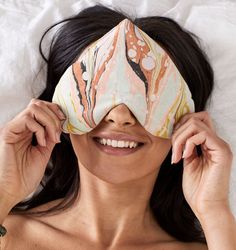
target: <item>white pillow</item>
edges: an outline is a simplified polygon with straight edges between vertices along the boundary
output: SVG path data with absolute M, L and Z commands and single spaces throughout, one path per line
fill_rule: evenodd
M 236 3 L 233 1 L 209 1 L 203 1 L 199 0 L 193 1 L 161 0 L 157 1 L 149 0 L 138 0 L 134 1 L 130 0 L 104 0 L 100 2 L 109 7 L 117 7 L 134 16 L 161 15 L 167 16 L 173 18 L 186 28 L 199 36 L 202 40 L 202 44 L 209 57 L 215 72 L 215 87 L 208 109 L 214 121 L 219 135 L 231 144 L 233 152 L 236 153 L 236 135 L 235 131 L 236 117 L 236 112 L 234 108 L 236 104 L 236 74 L 235 66 L 236 58 Z M 24 109 L 32 97 L 37 97 L 45 86 L 46 72 L 45 67 L 40 71 L 43 61 L 39 53 L 38 48 L 39 41 L 44 31 L 52 24 L 78 12 L 80 10 L 95 4 L 97 1 L 81 0 L 69 0 L 65 1 L 61 0 L 41 0 L 27 1 L 21 0 L 20 3 L 16 1 L 1 1 L 0 6 L 0 90 L 0 126 L 12 118 L 19 112 Z M 230 198 L 234 214 L 236 215 L 236 164 L 234 159 L 233 167 Z M 49 44 L 50 36 L 45 39 L 44 47 L 46 51 Z

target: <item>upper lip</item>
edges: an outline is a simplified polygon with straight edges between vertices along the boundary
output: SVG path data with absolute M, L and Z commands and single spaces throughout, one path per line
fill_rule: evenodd
M 132 141 L 138 143 L 145 143 L 142 139 L 136 136 L 122 133 L 108 132 L 110 133 L 106 132 L 100 132 L 102 133 L 98 133 L 92 137 L 95 138 L 102 138 L 106 139 L 115 140 L 120 141 L 118 140 L 127 141 Z

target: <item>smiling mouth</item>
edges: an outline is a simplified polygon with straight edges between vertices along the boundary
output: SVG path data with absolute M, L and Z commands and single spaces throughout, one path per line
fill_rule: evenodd
M 135 148 L 144 144 L 145 143 L 133 141 L 121 140 L 107 139 L 105 138 L 95 137 L 93 139 L 95 140 L 99 143 L 105 146 L 110 146 L 116 148 Z
M 96 137 L 93 137 L 93 140 L 98 148 L 102 151 L 108 154 L 119 156 L 131 154 L 135 152 L 144 146 L 144 143 L 140 142 L 131 141 L 119 140 L 108 139 Z

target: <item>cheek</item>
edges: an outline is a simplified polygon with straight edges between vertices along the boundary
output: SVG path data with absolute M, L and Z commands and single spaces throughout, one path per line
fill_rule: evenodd
M 155 167 L 156 163 L 160 167 L 163 162 L 167 156 L 171 148 L 171 143 L 167 142 L 165 143 L 161 143 L 153 146 L 151 150 L 150 150 L 148 154 L 150 155 L 149 160 L 150 158 L 149 164 L 150 164 Z M 171 162 L 170 163 L 171 165 Z
M 85 166 L 89 165 L 93 159 L 91 156 L 91 154 L 90 147 L 89 147 L 86 134 L 84 135 L 70 135 L 71 142 L 75 153 L 79 161 L 80 162 Z
M 86 134 L 83 135 L 70 135 L 71 142 L 75 153 L 78 159 L 80 169 L 84 167 L 85 168 L 91 173 L 96 176 L 106 181 L 114 178 L 116 177 L 112 176 L 117 174 L 117 167 L 114 172 L 114 168 L 112 166 L 111 161 L 109 161 L 109 159 L 102 157 L 98 154 L 93 145 L 91 145 L 91 139 L 88 138 Z

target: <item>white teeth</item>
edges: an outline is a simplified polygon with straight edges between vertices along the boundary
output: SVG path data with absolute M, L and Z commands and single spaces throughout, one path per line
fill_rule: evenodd
M 131 142 L 129 145 L 130 148 L 132 148 L 134 144 L 134 142 Z
M 123 141 L 118 141 L 118 147 L 122 147 L 121 148 L 125 146 L 125 142 Z
M 120 141 L 108 139 L 102 138 L 100 138 L 98 139 L 99 143 L 100 143 L 104 145 L 108 145 L 113 147 L 126 148 L 136 148 L 138 145 L 139 144 L 133 141 L 132 142 L 126 141 Z
M 112 147 L 117 147 L 117 144 L 118 142 L 114 140 L 112 140 Z
M 107 145 L 111 145 L 110 146 L 112 145 L 112 141 L 109 139 L 106 141 Z

